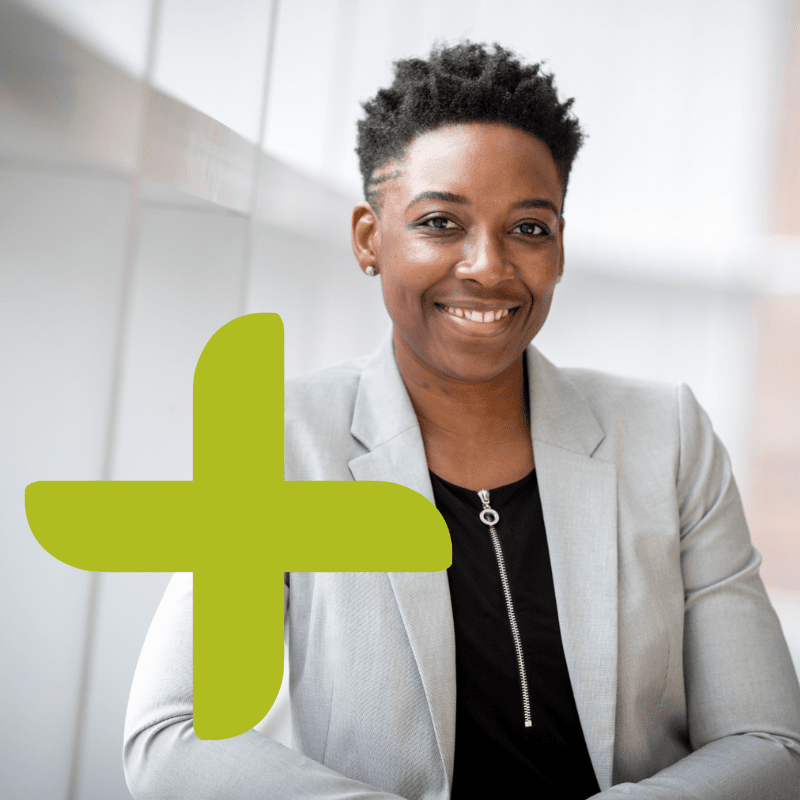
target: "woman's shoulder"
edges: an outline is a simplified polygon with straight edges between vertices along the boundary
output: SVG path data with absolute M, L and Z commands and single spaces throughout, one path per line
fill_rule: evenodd
M 555 366 L 536 350 L 531 348 L 533 361 L 529 362 L 533 368 L 535 376 L 540 375 L 555 389 L 553 398 L 556 402 L 574 398 L 575 392 L 587 404 L 599 419 L 611 417 L 643 415 L 647 417 L 675 414 L 680 393 L 684 390 L 691 394 L 686 385 L 611 373 L 590 368 L 562 367 Z
M 362 386 L 362 380 L 369 375 L 367 383 L 371 388 L 370 399 L 374 402 L 386 400 L 386 396 L 398 393 L 397 383 L 402 386 L 395 362 L 391 336 L 386 336 L 380 343 L 377 349 L 372 353 L 341 361 L 329 366 L 296 376 L 285 382 L 285 401 L 287 422 L 310 417 L 315 418 L 322 413 L 335 416 L 348 421 L 347 427 L 349 431 L 353 411 Z M 374 392 L 376 386 L 389 386 L 385 392 Z
M 565 380 L 577 389 L 606 434 L 606 439 L 600 449 L 604 451 L 610 449 L 629 454 L 640 449 L 652 458 L 654 453 L 661 452 L 686 462 L 694 462 L 713 451 L 723 451 L 714 431 L 711 421 L 689 386 L 682 382 L 673 383 L 613 374 L 590 369 L 566 368 L 559 370 Z
M 349 431 L 351 419 L 361 377 L 369 357 L 361 357 L 303 374 L 287 380 L 285 384 L 285 419 L 287 427 L 294 425 L 315 427 L 323 423 L 326 427 L 346 423 L 345 428 Z
M 351 435 L 351 426 L 360 380 L 370 357 L 363 357 L 343 362 L 289 379 L 285 384 L 285 474 L 287 480 L 351 480 L 352 476 L 347 469 L 347 463 L 365 451 Z
M 560 370 L 566 379 L 578 388 L 595 407 L 616 407 L 622 404 L 628 407 L 631 403 L 652 409 L 654 405 L 674 407 L 679 384 L 583 368 L 564 368 Z
M 315 404 L 318 400 L 328 398 L 354 396 L 357 390 L 359 379 L 371 356 L 362 356 L 357 358 L 346 360 L 327 367 L 304 373 L 289 379 L 285 383 L 285 392 L 286 398 L 301 403 L 307 399 Z
M 591 412 L 606 435 L 605 445 L 620 447 L 624 450 L 636 449 L 638 443 L 652 450 L 660 446 L 671 451 L 676 451 L 689 440 L 705 447 L 714 437 L 713 428 L 706 413 L 687 384 L 680 382 L 673 383 L 610 373 L 594 369 L 566 367 L 553 367 L 547 360 L 544 370 L 551 371 L 552 383 L 559 387 L 550 401 L 571 403 Z

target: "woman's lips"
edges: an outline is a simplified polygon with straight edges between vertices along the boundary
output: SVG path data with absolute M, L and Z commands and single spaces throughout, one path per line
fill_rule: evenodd
M 440 304 L 436 304 L 437 308 L 454 324 L 462 330 L 477 333 L 491 333 L 503 329 L 510 321 L 518 307 L 510 308 L 505 307 L 499 308 L 490 308 L 480 311 L 475 309 L 463 308 Z
M 490 310 L 483 312 L 476 310 L 459 308 L 447 306 L 443 306 L 444 310 L 450 314 L 458 317 L 481 323 L 488 323 L 502 318 L 508 315 L 509 309 L 505 308 Z

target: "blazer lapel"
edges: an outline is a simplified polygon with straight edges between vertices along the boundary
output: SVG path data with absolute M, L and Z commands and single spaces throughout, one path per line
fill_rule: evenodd
M 355 480 L 388 481 L 400 484 L 417 491 L 433 503 L 434 499 L 422 437 L 416 415 L 396 363 L 391 335 L 389 335 L 362 372 L 355 403 L 351 434 L 367 448 L 368 452 L 350 461 L 348 465 Z M 389 573 L 389 577 L 417 665 L 431 713 L 432 721 L 449 787 L 452 778 L 454 758 L 456 691 L 455 660 L 455 641 L 447 571 L 434 573 Z
M 567 377 L 531 347 L 527 350 L 533 448 L 555 589 L 563 645 L 575 699 L 586 743 L 601 790 L 611 787 L 616 708 L 617 644 L 617 476 L 615 464 L 590 458 L 605 435 L 586 400 Z

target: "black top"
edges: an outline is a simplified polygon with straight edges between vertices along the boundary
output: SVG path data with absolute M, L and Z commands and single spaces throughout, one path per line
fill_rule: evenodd
M 578 716 L 561 640 L 555 594 L 536 475 L 534 470 L 525 479 L 490 491 L 490 506 L 501 515 L 496 527 L 503 555 L 522 647 L 529 695 L 532 727 L 525 727 L 521 678 L 497 560 L 488 527 L 478 519 L 483 506 L 476 492 L 453 485 L 431 473 L 435 503 L 450 529 L 454 561 L 448 572 L 455 630 L 457 691 L 455 757 L 452 799 L 483 797 L 519 797 L 584 800 L 599 791 Z

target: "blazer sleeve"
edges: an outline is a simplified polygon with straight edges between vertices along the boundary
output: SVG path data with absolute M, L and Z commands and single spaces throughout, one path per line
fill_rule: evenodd
M 619 784 L 594 796 L 605 798 L 634 798 L 644 800 L 797 800 L 800 796 L 800 686 L 778 621 L 759 576 L 760 554 L 753 548 L 727 453 L 715 435 L 707 416 L 684 384 L 678 390 L 680 454 L 675 484 L 680 513 L 681 563 L 685 597 L 683 655 L 688 730 L 693 753 L 642 782 Z
M 287 800 L 295 798 L 325 800 L 400 800 L 395 796 L 348 778 L 254 730 L 227 740 L 199 740 L 194 733 L 192 713 L 192 573 L 178 573 L 171 580 L 148 632 L 134 677 L 127 712 L 124 737 L 123 760 L 128 789 L 136 800 Z M 288 604 L 289 587 L 285 585 L 285 609 Z

